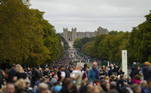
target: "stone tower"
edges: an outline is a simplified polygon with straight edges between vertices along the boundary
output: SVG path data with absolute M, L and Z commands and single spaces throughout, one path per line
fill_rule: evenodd
M 64 36 L 65 40 L 69 41 L 67 40 L 68 38 L 68 28 L 63 28 L 63 38 Z
M 72 37 L 72 41 L 74 41 L 77 37 L 77 28 L 72 28 L 71 31 Z

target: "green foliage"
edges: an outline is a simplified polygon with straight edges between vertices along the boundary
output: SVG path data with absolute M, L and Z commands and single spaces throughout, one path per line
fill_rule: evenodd
M 136 61 L 134 62 L 139 62 L 141 63 L 147 61 L 151 61 L 151 11 L 149 14 L 144 17 L 146 17 L 146 21 L 134 28 L 133 28 L 132 32 L 124 32 L 112 31 L 108 33 L 110 34 L 97 36 L 96 35 L 95 39 L 89 41 L 85 43 L 84 43 L 82 39 L 75 42 L 75 46 L 76 48 L 80 48 L 82 51 L 84 53 L 89 56 L 104 60 L 108 60 L 111 62 L 121 62 L 121 50 L 128 50 L 128 59 L 130 63 Z
M 115 34 L 110 34 L 110 33 L 107 35 L 101 35 L 96 37 L 95 40 L 94 40 L 90 42 L 86 43 L 82 49 L 83 52 L 87 55 L 97 58 L 104 60 L 108 60 L 112 62 L 120 62 L 121 60 L 120 53 L 121 55 L 121 50 L 125 49 L 127 48 L 128 38 L 128 34 L 129 36 L 128 32 L 110 32 L 113 33 L 117 33 Z
M 74 45 L 74 47 L 80 51 L 81 51 L 82 48 L 84 44 L 85 44 L 93 39 L 94 38 L 86 38 L 88 37 L 80 39 L 75 40 Z
M 133 28 L 130 38 L 129 43 L 129 51 L 131 55 L 130 56 L 130 60 L 133 61 L 142 62 L 150 60 L 151 52 L 151 13 L 145 16 L 146 17 L 146 21 L 143 23 L 139 25 L 135 28 Z
M 64 50 L 65 51 L 69 48 L 69 44 L 68 43 L 61 34 L 58 34 L 59 38 L 60 37 L 63 44 Z
M 59 37 L 56 35 L 54 27 L 50 24 L 49 24 L 47 20 L 43 19 L 43 15 L 44 13 L 34 9 L 29 9 L 29 7 L 23 4 L 21 0 L 1 0 L 0 9 L 0 61 L 12 63 L 29 64 L 42 64 L 46 62 L 47 61 L 49 62 L 54 60 L 62 55 L 63 49 L 63 48 L 60 42 L 61 42 Z
M 89 56 L 95 57 L 94 50 L 95 52 L 94 48 L 95 42 L 93 41 L 89 41 L 91 42 L 88 42 L 85 44 L 84 45 L 82 48 L 82 52 L 85 54 Z

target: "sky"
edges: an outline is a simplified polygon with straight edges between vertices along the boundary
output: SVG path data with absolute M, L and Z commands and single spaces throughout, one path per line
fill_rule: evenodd
M 77 29 L 77 31 L 81 32 L 90 31 L 90 32 L 94 31 L 100 26 L 104 28 L 106 28 L 110 31 L 114 30 L 123 31 L 131 31 L 133 27 L 135 27 L 144 21 L 146 21 L 145 20 L 144 16 L 148 14 L 149 14 L 149 10 L 151 10 L 151 0 L 32 0 L 30 1 L 31 5 L 31 9 L 32 8 L 38 9 L 45 12 L 44 17 L 47 20 L 53 25 L 58 33 L 62 32 L 63 30 L 63 28 L 67 28 L 70 30 L 73 26 L 73 28 L 76 27 Z

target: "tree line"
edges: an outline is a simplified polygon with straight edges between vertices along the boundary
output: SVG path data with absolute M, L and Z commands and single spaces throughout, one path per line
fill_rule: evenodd
M 128 59 L 129 63 L 134 62 L 138 62 L 142 63 L 146 61 L 151 61 L 151 11 L 149 14 L 145 16 L 146 20 L 146 21 L 133 28 L 131 32 L 117 31 L 112 31 L 105 35 L 99 35 L 95 37 L 91 38 L 89 38 L 77 39 L 74 43 L 74 47 L 79 51 L 80 51 L 86 55 L 91 57 L 99 59 L 103 61 L 108 61 L 116 63 L 120 63 L 121 61 L 121 50 L 127 50 L 128 52 Z
M 3 63 L 7 63 L 11 64 L 15 63 L 24 64 L 34 65 L 48 63 L 56 60 L 62 56 L 64 48 L 61 44 L 61 37 L 56 34 L 54 26 L 49 23 L 48 21 L 43 18 L 44 12 L 40 11 L 37 9 L 33 9 L 23 3 L 22 0 L 0 0 L 0 62 Z

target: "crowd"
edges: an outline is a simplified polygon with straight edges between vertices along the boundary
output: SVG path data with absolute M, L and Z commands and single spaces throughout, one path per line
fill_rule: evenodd
M 57 66 L 34 67 L 22 67 L 21 65 L 17 64 L 18 65 L 13 65 L 10 69 L 6 69 L 0 70 L 0 93 L 151 93 L 151 64 L 150 62 L 146 62 L 145 61 L 144 66 L 140 67 L 136 65 L 132 66 L 130 72 L 129 70 L 129 75 L 125 76 L 123 71 L 122 71 L 120 67 L 114 64 L 110 64 L 109 66 L 101 66 L 101 67 L 97 65 L 97 62 L 93 62 L 91 67 L 87 64 L 86 64 L 82 67 L 81 65 L 73 66 L 68 66 L 68 67 L 63 65 Z

